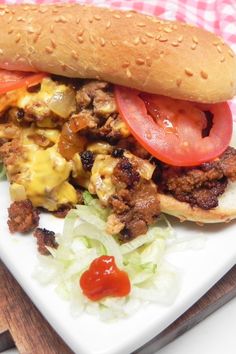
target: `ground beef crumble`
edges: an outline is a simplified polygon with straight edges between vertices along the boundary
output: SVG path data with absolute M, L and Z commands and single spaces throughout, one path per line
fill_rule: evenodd
M 31 231 L 38 226 L 39 220 L 39 213 L 37 209 L 33 207 L 31 201 L 27 199 L 27 200 L 13 202 L 8 209 L 8 213 L 9 217 L 8 222 L 9 229 L 11 233 L 17 232 L 26 233 L 30 231 Z
M 37 241 L 38 250 L 40 254 L 45 255 L 49 255 L 50 253 L 47 247 L 55 248 L 55 250 L 58 246 L 58 244 L 55 239 L 55 233 L 44 228 L 37 228 L 34 232 L 34 237 L 36 237 Z
M 160 213 L 160 209 L 159 200 L 157 192 L 157 186 L 152 181 L 144 180 L 140 175 L 133 164 L 125 157 L 122 157 L 116 166 L 113 173 L 113 182 L 116 187 L 116 193 L 111 196 L 108 202 L 113 212 L 112 216 L 108 219 L 108 226 L 107 230 L 113 233 L 121 232 L 121 241 L 128 241 L 142 234 L 146 233 L 149 225 L 153 223 L 156 218 Z
M 191 168 L 174 167 L 160 163 L 158 165 L 158 171 L 155 175 L 154 179 L 164 193 L 171 194 L 179 201 L 190 203 L 193 206 L 197 206 L 203 209 L 208 210 L 218 206 L 218 197 L 224 193 L 226 187 L 229 179 L 235 182 L 236 178 L 236 150 L 230 146 L 221 156 L 213 161 L 205 163 L 197 167 Z
M 57 210 L 52 212 L 52 214 L 56 217 L 61 218 L 65 218 L 68 213 L 72 208 L 72 206 L 68 204 L 63 204 L 65 205 L 61 205 Z
M 160 213 L 160 208 L 159 199 L 157 193 L 157 188 L 155 184 L 151 181 L 142 180 L 132 188 L 126 189 L 122 189 L 110 198 L 109 203 L 120 222 L 123 223 L 123 229 L 121 229 L 121 241 L 128 241 L 138 236 L 147 232 L 148 226 L 152 224 L 159 215 Z
M 121 182 L 129 187 L 133 186 L 136 183 L 140 181 L 140 176 L 134 165 L 130 162 L 128 158 L 124 157 L 120 159 L 120 160 L 115 167 L 113 173 L 114 178 L 113 179 L 114 184 L 119 183 Z

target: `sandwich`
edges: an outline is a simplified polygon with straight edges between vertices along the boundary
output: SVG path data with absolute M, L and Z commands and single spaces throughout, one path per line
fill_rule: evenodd
M 181 219 L 204 223 L 228 222 L 236 217 L 235 195 L 236 191 L 236 151 L 231 144 L 233 129 L 233 118 L 227 101 L 236 94 L 236 57 L 228 45 L 219 37 L 202 29 L 184 23 L 164 20 L 130 11 L 122 11 L 75 4 L 28 5 L 1 5 L 0 69 L 0 157 L 5 167 L 10 186 L 10 193 L 13 202 L 9 209 L 9 227 L 11 231 L 27 232 L 38 225 L 38 210 L 43 209 L 62 217 L 77 204 L 83 203 L 83 191 L 87 190 L 99 199 L 103 207 L 108 207 L 110 211 L 107 223 L 107 233 L 119 235 L 122 241 L 127 241 L 147 232 L 148 228 L 161 213 L 171 214 Z

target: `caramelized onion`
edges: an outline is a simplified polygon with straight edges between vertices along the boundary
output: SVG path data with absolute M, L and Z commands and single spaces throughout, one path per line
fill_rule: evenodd
M 86 146 L 87 142 L 86 138 L 72 131 L 68 122 L 66 122 L 63 126 L 58 146 L 60 154 L 67 160 L 68 160 L 72 159 L 75 153 L 84 151 Z
M 60 91 L 56 92 L 49 101 L 48 106 L 54 113 L 63 118 L 68 118 L 73 111 L 74 113 L 76 106 L 75 93 L 73 89 L 69 88 L 67 88 L 64 92 Z

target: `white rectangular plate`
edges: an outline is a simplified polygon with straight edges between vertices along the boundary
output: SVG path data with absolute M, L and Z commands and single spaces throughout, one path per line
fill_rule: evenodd
M 188 250 L 173 254 L 167 259 L 177 266 L 182 276 L 182 286 L 178 298 L 172 306 L 150 305 L 141 308 L 132 317 L 107 323 L 102 322 L 97 318 L 87 314 L 83 314 L 78 318 L 73 318 L 70 312 L 68 304 L 59 298 L 52 287 L 42 287 L 32 277 L 32 273 L 37 262 L 36 240 L 30 235 L 10 235 L 7 225 L 7 209 L 10 204 L 7 182 L 3 181 L 0 185 L 1 206 L 0 213 L 0 257 L 44 316 L 76 354 L 123 354 L 132 352 L 159 333 L 185 311 L 195 302 L 216 282 L 235 264 L 236 256 L 236 223 L 212 225 L 201 227 L 188 222 L 181 224 L 174 221 L 174 227 L 178 233 L 193 236 L 200 233 L 206 240 L 205 246 L 199 250 Z M 52 216 L 46 214 L 41 216 L 40 226 L 58 232 L 62 231 L 63 221 Z

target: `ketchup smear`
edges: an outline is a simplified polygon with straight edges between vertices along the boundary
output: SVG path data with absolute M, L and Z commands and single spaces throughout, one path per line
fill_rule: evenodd
M 93 301 L 101 300 L 103 298 L 108 296 L 117 297 L 121 297 L 126 296 L 129 294 L 131 287 L 130 281 L 128 275 L 125 271 L 122 271 L 116 266 L 114 256 L 105 256 L 105 255 L 97 258 L 92 262 L 88 270 L 83 273 L 80 279 L 80 286 L 83 292 L 83 294 Z

